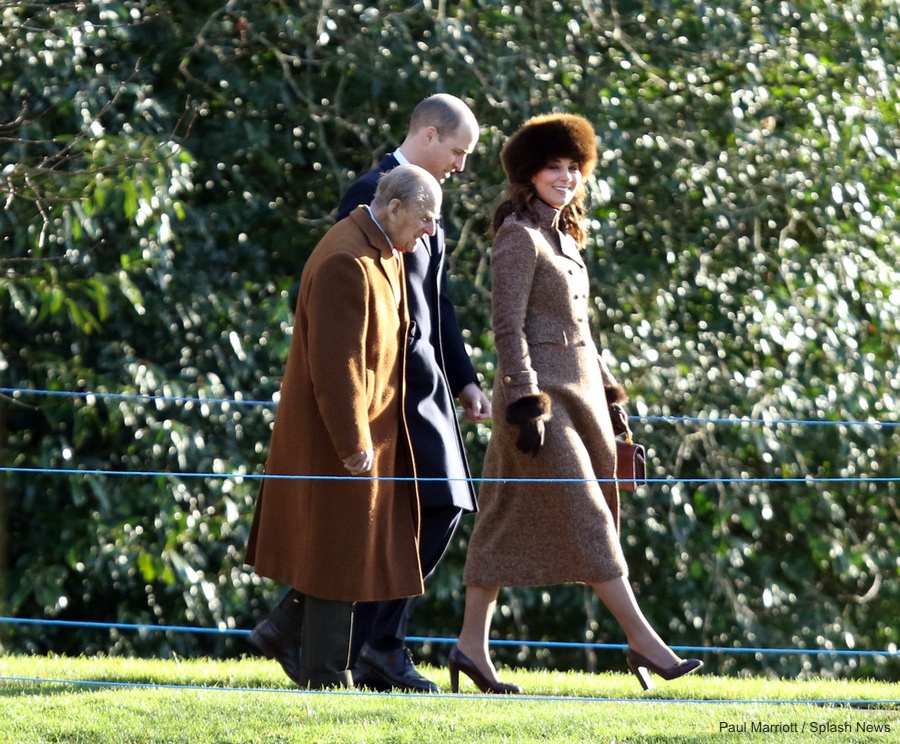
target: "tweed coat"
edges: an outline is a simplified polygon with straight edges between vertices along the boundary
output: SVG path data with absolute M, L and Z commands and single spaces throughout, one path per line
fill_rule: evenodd
M 414 476 L 407 435 L 402 420 L 403 368 L 408 322 L 402 266 L 380 228 L 363 206 L 332 228 L 313 251 L 304 268 L 296 310 L 294 330 L 266 467 L 266 476 L 326 476 L 322 479 L 263 478 L 245 558 L 258 574 L 289 585 L 301 593 L 326 600 L 353 601 L 385 600 L 417 595 L 424 591 L 418 552 L 419 505 L 414 481 L 389 479 Z M 375 454 L 373 470 L 357 480 L 328 480 L 328 476 L 350 476 L 341 460 L 371 447 Z
M 468 548 L 464 584 L 484 586 L 534 586 L 573 582 L 598 583 L 628 575 L 618 536 L 618 492 L 614 479 L 616 460 L 615 442 L 603 385 L 616 384 L 591 339 L 588 318 L 589 283 L 586 268 L 574 239 L 558 230 L 558 211 L 539 201 L 540 225 L 534 225 L 512 215 L 498 229 L 492 248 L 492 318 L 498 361 L 493 397 L 495 416 L 483 472 L 485 479 L 574 479 L 570 482 L 484 482 L 479 495 L 479 509 Z M 546 424 L 545 443 L 536 457 L 520 452 L 515 445 L 520 430 L 500 415 L 512 401 L 543 392 L 552 400 L 552 418 Z
M 440 223 L 435 235 L 420 238 L 416 251 L 404 254 L 410 319 L 410 333 L 406 367 L 406 385 L 405 406 L 417 474 L 420 479 L 419 491 L 422 507 L 456 506 L 467 512 L 476 510 L 476 500 L 453 399 L 469 383 L 478 384 L 478 378 L 469 358 L 448 291 L 444 231 Z M 400 164 L 393 154 L 387 154 L 378 166 L 353 183 L 341 200 L 337 215 L 340 220 L 359 204 L 370 203 L 381 175 Z

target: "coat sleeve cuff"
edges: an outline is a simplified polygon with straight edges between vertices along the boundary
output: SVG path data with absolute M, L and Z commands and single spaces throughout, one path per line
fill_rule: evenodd
M 526 396 L 536 396 L 541 393 L 538 383 L 537 376 L 535 372 L 531 370 L 523 370 L 523 371 L 505 374 L 499 379 L 502 386 L 510 391 L 509 398 L 518 398 Z
M 506 421 L 511 424 L 520 425 L 531 422 L 542 421 L 549 421 L 551 417 L 552 405 L 550 397 L 543 392 L 536 395 L 530 395 L 517 399 L 508 405 L 506 411 Z

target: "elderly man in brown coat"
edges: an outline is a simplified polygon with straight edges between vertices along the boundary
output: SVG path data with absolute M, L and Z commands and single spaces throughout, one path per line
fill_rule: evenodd
M 334 226 L 316 247 L 303 270 L 291 346 L 266 466 L 247 549 L 246 561 L 261 575 L 286 584 L 292 588 L 272 614 L 255 628 L 249 639 L 266 654 L 277 659 L 290 677 L 301 687 L 353 686 L 348 666 L 353 602 L 397 599 L 423 593 L 423 581 L 418 554 L 419 506 L 408 437 L 403 420 L 403 369 L 408 319 L 401 252 L 413 250 L 419 237 L 434 234 L 442 196 L 437 181 L 424 169 L 411 165 L 397 168 L 381 179 L 372 207 L 362 206 Z

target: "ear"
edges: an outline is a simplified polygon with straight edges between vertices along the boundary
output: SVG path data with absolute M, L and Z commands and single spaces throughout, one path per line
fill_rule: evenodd
M 431 144 L 439 139 L 439 133 L 435 126 L 429 126 L 421 129 L 421 134 L 422 142 L 426 144 Z
M 396 218 L 402 208 L 402 204 L 401 200 L 394 197 L 388 205 L 387 211 L 390 218 Z

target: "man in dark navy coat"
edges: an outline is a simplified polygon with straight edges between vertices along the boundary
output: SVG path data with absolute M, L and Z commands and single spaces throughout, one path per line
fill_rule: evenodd
M 417 474 L 422 509 L 420 549 L 423 577 L 432 573 L 449 544 L 462 514 L 476 510 L 476 501 L 457 420 L 454 396 L 461 402 L 464 417 L 473 422 L 484 422 L 491 414 L 490 403 L 482 391 L 466 349 L 448 293 L 444 230 L 440 222 L 435 236 L 422 238 L 416 251 L 404 254 L 410 318 L 410 337 L 406 366 L 406 414 Z M 424 99 L 413 111 L 407 135 L 400 147 L 351 185 L 339 204 L 338 219 L 346 217 L 356 206 L 371 202 L 381 174 L 408 162 L 426 169 L 441 183 L 454 172 L 462 171 L 480 136 L 477 120 L 462 100 L 444 93 Z M 415 599 L 357 604 L 354 621 L 355 682 L 379 689 L 405 689 L 430 692 L 439 689 L 417 672 L 404 642 L 409 618 Z

